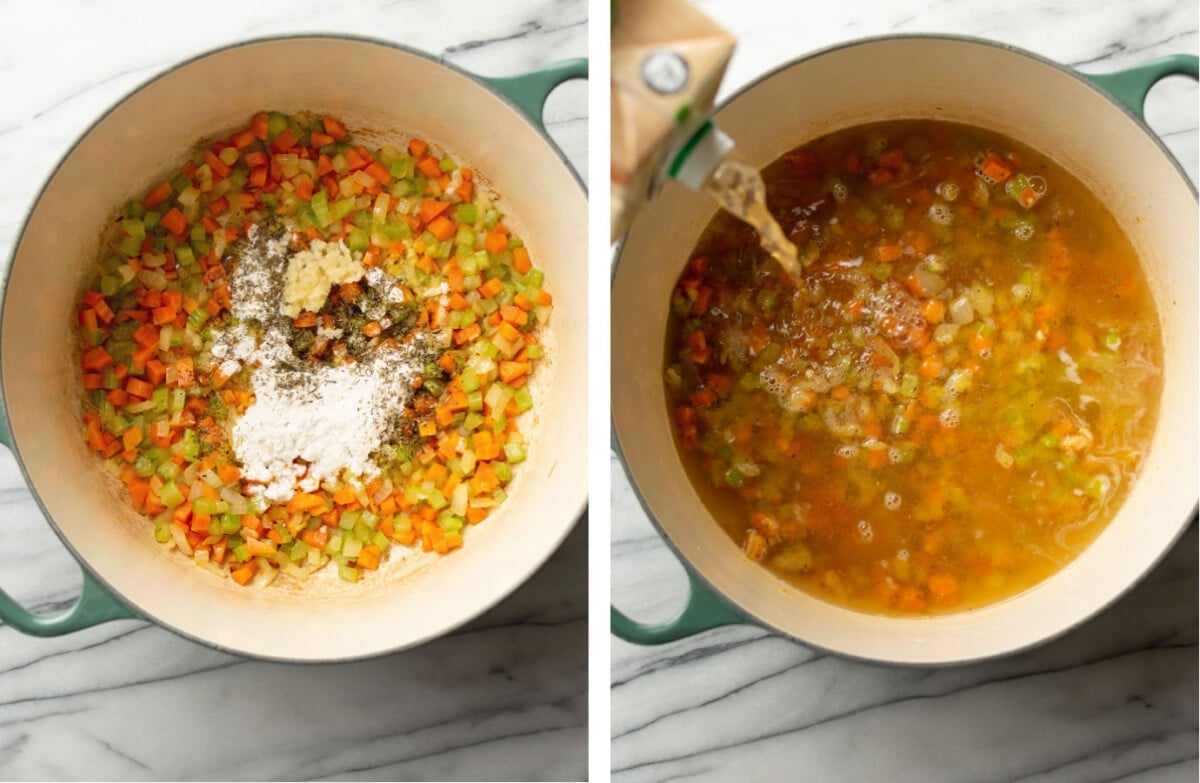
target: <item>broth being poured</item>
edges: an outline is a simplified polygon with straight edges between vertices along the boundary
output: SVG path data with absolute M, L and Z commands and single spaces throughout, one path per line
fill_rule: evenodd
M 745 224 L 719 212 L 700 240 L 672 295 L 664 377 L 680 454 L 703 501 L 748 558 L 822 599 L 862 611 L 906 615 L 960 611 L 999 601 L 1046 579 L 1078 555 L 1112 520 L 1136 479 L 1154 431 L 1162 385 L 1162 344 L 1156 307 L 1132 246 L 1108 211 L 1084 185 L 1044 155 L 998 134 L 940 121 L 900 121 L 844 129 L 788 153 L 764 170 L 765 191 L 738 183 L 740 204 L 763 210 L 768 200 L 785 239 L 798 246 L 802 279 L 783 274 Z
M 721 207 L 753 228 L 759 237 L 761 247 L 778 262 L 786 274 L 799 284 L 802 271 L 795 246 L 787 237 L 768 209 L 766 202 L 766 187 L 759 171 L 733 154 L 720 161 L 704 189 Z

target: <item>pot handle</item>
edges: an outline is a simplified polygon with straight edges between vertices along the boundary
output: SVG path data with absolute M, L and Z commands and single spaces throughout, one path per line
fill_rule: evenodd
M 41 615 L 28 611 L 0 589 L 0 620 L 23 633 L 43 637 L 63 635 L 106 622 L 119 619 L 141 619 L 126 606 L 84 568 L 81 593 L 75 604 L 63 612 L 52 615 Z M 12 451 L 12 443 L 5 416 L 0 415 L 0 443 Z
M 1184 75 L 1196 79 L 1200 78 L 1200 58 L 1194 55 L 1173 55 L 1159 58 L 1139 66 L 1104 74 L 1084 74 L 1085 77 L 1097 85 L 1130 110 L 1140 119 L 1144 120 L 1144 102 L 1149 91 L 1159 80 L 1172 75 Z
M 588 75 L 588 61 L 584 58 L 577 58 L 548 65 L 521 75 L 509 77 L 492 77 L 484 80 L 503 94 L 529 116 L 544 132 L 545 126 L 542 116 L 542 111 L 548 95 L 557 87 L 564 82 L 575 79 L 585 79 Z
M 672 620 L 657 624 L 643 624 L 632 620 L 615 608 L 611 608 L 611 630 L 614 635 L 631 643 L 645 645 L 660 644 L 677 640 L 725 625 L 740 624 L 750 624 L 749 620 L 729 607 L 702 582 L 689 572 L 689 594 L 682 612 Z

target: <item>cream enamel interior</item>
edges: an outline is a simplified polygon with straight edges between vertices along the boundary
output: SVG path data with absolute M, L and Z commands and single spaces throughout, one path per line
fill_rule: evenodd
M 16 249 L 7 286 L 0 336 L 4 391 L 15 443 L 27 474 L 46 510 L 75 554 L 137 611 L 187 635 L 236 652 L 291 660 L 332 660 L 360 657 L 411 646 L 450 630 L 496 603 L 534 572 L 568 533 L 586 503 L 586 318 L 586 195 L 553 146 L 517 109 L 474 80 L 414 53 L 363 40 L 310 37 L 257 42 L 208 55 L 179 67 L 148 84 L 99 121 L 68 156 L 39 199 Z M 159 179 L 199 141 L 244 125 L 253 112 L 262 109 L 324 111 L 380 135 L 417 135 L 435 142 L 477 169 L 498 193 L 545 274 L 556 305 L 538 402 L 535 438 L 503 510 L 468 532 L 466 547 L 445 558 L 412 558 L 355 586 L 325 578 L 301 591 L 240 589 L 229 580 L 218 580 L 152 542 L 147 528 L 116 495 L 117 486 L 83 444 L 78 416 L 80 387 L 73 338 L 73 315 L 89 266 L 94 263 L 99 230 L 117 207 Z
M 1096 542 L 1061 572 L 1027 592 L 980 610 L 934 618 L 898 619 L 851 612 L 804 594 L 747 559 L 708 513 L 688 482 L 673 443 L 661 375 L 670 290 L 714 207 L 707 198 L 672 183 L 635 222 L 625 244 L 613 282 L 612 355 L 614 421 L 618 440 L 637 490 L 672 545 L 707 582 L 745 614 L 797 639 L 848 656 L 910 664 L 938 664 L 979 659 L 1032 646 L 1082 621 L 1117 598 L 1155 564 L 1182 531 L 1197 502 L 1197 201 L 1185 178 L 1145 130 L 1098 91 L 1055 66 L 997 46 L 959 39 L 904 37 L 855 43 L 802 60 L 768 77 L 724 106 L 714 118 L 749 161 L 762 167 L 799 143 L 847 126 L 888 119 L 937 118 L 977 125 L 1004 133 L 1051 156 L 1084 181 L 1112 211 L 1137 248 L 1155 297 L 1163 328 L 1165 380 L 1157 431 L 1148 458 L 1128 500 Z

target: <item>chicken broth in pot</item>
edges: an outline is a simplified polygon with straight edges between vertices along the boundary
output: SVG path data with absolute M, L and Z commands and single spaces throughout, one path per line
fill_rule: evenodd
M 1134 481 L 1153 435 L 1162 386 L 1160 321 L 1134 249 L 1108 210 L 1078 180 L 1044 155 L 997 133 L 940 121 L 906 119 L 839 130 L 787 153 L 763 170 L 769 207 L 797 249 L 804 270 L 798 285 L 760 248 L 751 228 L 722 212 L 706 228 L 673 292 L 664 377 L 678 451 L 705 506 L 750 557 L 785 580 L 828 601 L 868 613 L 909 615 L 954 612 L 990 604 L 1020 592 L 1053 575 L 1091 543 L 1115 515 Z

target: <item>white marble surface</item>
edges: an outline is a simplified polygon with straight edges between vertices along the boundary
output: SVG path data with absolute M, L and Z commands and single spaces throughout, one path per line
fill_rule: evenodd
M 1197 781 L 1197 531 L 1195 523 L 1164 561 L 1132 594 L 1082 628 L 1042 648 L 992 663 L 941 670 L 886 668 L 826 656 L 750 625 L 720 629 L 661 647 L 639 647 L 612 639 L 612 767 L 614 780 L 826 780 L 936 783 L 966 781 Z M 1039 2 L 1035 0 L 805 3 L 702 0 L 697 4 L 740 37 L 740 43 L 722 90 L 724 96 L 764 71 L 811 50 L 849 39 L 892 32 L 954 32 L 1006 41 L 1090 72 L 1105 72 L 1167 54 L 1197 52 L 1197 5 L 1191 0 L 1102 0 L 1087 2 Z M 686 589 L 683 571 L 645 517 L 615 459 L 613 463 L 613 594 L 615 605 L 640 621 L 666 620 L 679 610 Z M 1170 79 L 1151 92 L 1147 116 L 1194 182 L 1197 176 L 1197 88 L 1189 79 Z
M 586 775 L 587 665 L 586 621 L 587 525 L 585 520 L 534 578 L 494 610 L 452 635 L 415 650 L 360 663 L 309 668 L 249 661 L 213 651 L 141 622 L 120 621 L 62 638 L 41 641 L 0 626 L 0 779 L 411 779 L 580 779 Z M 23 216 L 55 163 L 93 118 L 142 82 L 182 59 L 240 39 L 281 33 L 323 31 L 368 35 L 403 42 L 482 75 L 507 75 L 587 52 L 587 4 L 581 0 L 393 2 L 189 3 L 5 2 L 0 2 L 0 25 L 6 32 L 0 60 L 0 256 L 7 264 Z M 0 453 L 0 586 L 31 607 L 44 613 L 70 605 L 81 582 L 78 569 L 40 516 L 8 452 Z M 586 171 L 586 87 L 576 82 L 554 93 L 546 110 L 551 132 L 579 171 Z

